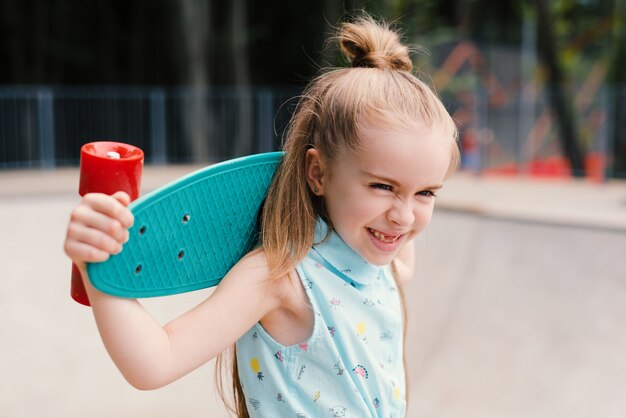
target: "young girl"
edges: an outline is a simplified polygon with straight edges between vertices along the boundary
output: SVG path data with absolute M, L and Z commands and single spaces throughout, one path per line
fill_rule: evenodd
M 269 190 L 262 219 L 260 247 L 238 262 L 206 301 L 165 326 L 158 325 L 137 301 L 104 295 L 85 282 L 102 340 L 116 365 L 131 384 L 140 389 L 155 389 L 178 379 L 234 345 L 233 381 L 237 416 L 272 417 L 376 416 L 401 418 L 407 411 L 402 339 L 404 335 L 402 286 L 412 276 L 414 252 L 412 241 L 429 223 L 437 190 L 457 166 L 456 126 L 435 94 L 413 74 L 408 51 L 392 30 L 366 16 L 341 26 L 337 40 L 352 67 L 327 71 L 311 83 L 299 101 L 283 146 L 286 153 Z M 86 277 L 85 263 L 102 261 L 121 250 L 133 221 L 127 194 L 117 193 L 112 196 L 88 194 L 72 214 L 64 249 Z

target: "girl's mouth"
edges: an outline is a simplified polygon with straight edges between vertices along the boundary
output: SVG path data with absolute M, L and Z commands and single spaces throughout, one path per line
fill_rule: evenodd
M 388 235 L 381 232 L 373 229 L 371 228 L 367 228 L 371 235 L 372 235 L 378 240 L 382 242 L 387 244 L 391 244 L 398 240 L 399 238 L 403 236 L 404 235 Z

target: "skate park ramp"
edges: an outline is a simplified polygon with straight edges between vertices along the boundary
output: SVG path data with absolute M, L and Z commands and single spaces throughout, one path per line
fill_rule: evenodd
M 555 418 L 622 417 L 626 406 L 626 326 L 626 184 L 619 182 L 593 184 L 582 181 L 541 181 L 507 178 L 482 178 L 460 174 L 449 180 L 440 195 L 431 225 L 416 241 L 417 271 L 406 292 L 408 305 L 407 372 L 410 382 L 408 417 L 453 418 Z M 0 288 L 0 326 L 3 331 L 0 347 L 0 367 L 6 386 L 0 393 L 0 416 L 19 417 L 227 417 L 214 392 L 212 362 L 161 390 L 144 392 L 131 388 L 116 370 L 102 346 L 90 311 L 69 298 L 70 263 L 61 250 L 70 210 L 77 204 L 77 170 L 0 172 L 0 256 L 4 268 Z M 211 291 L 200 291 L 178 296 L 146 300 L 145 304 L 160 322 L 166 322 L 205 298 Z M 144 192 L 192 170 L 196 167 L 147 167 L 144 176 Z

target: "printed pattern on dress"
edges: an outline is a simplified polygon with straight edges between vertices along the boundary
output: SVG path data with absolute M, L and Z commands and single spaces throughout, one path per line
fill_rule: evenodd
M 283 346 L 277 342 L 257 323 L 237 343 L 237 360 L 239 364 L 240 377 L 251 417 L 360 417 L 365 416 L 388 417 L 404 417 L 406 405 L 404 393 L 404 373 L 402 361 L 402 323 L 398 292 L 388 267 L 382 268 L 368 264 L 333 232 L 328 240 L 316 245 L 299 265 L 297 271 L 312 307 L 315 320 L 313 334 L 304 342 L 290 346 Z

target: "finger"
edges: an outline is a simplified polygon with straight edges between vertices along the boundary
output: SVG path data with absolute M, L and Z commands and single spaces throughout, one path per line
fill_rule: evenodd
M 83 202 L 97 211 L 117 220 L 126 228 L 130 228 L 134 222 L 134 218 L 131 211 L 121 202 L 116 197 L 95 193 L 93 194 L 88 194 L 83 198 Z M 122 191 L 119 196 L 123 200 L 127 198 L 122 195 Z
M 130 204 L 131 200 L 130 196 L 126 193 L 122 191 L 119 191 L 111 195 L 126 207 Z
M 112 218 L 107 215 L 95 210 L 90 206 L 86 205 L 79 205 L 72 213 L 70 220 L 70 225 L 82 225 L 86 227 L 95 229 L 107 234 L 120 243 L 124 243 L 128 241 L 129 234 L 127 229 L 116 219 Z
M 71 240 L 65 242 L 65 253 L 78 265 L 83 265 L 87 262 L 102 262 L 108 260 L 110 253 L 84 243 Z
M 68 228 L 67 240 L 71 242 L 76 242 L 90 246 L 100 251 L 104 251 L 110 254 L 118 254 L 122 249 L 122 243 L 118 241 L 113 237 L 97 229 L 91 228 L 79 223 L 72 223 Z

